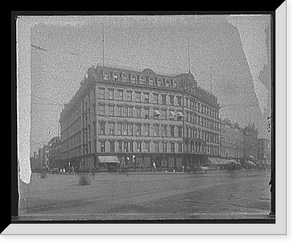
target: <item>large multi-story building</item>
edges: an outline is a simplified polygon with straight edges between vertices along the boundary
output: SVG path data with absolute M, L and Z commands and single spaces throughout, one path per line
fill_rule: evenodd
M 62 161 L 66 166 L 96 166 L 108 156 L 117 157 L 120 162 L 133 163 L 136 169 L 147 170 L 152 170 L 154 164 L 157 169 L 163 169 L 182 170 L 182 166 L 191 166 L 205 162 L 209 156 L 219 156 L 220 142 L 220 127 L 219 112 L 220 106 L 215 96 L 197 86 L 194 76 L 190 73 L 185 73 L 178 75 L 166 75 L 158 74 L 150 69 L 139 71 L 108 67 L 98 66 L 89 68 L 85 77 L 82 81 L 79 89 L 72 99 L 64 108 L 60 116 L 61 134 L 61 151 Z
M 244 155 L 243 133 L 243 129 L 236 123 L 231 123 L 231 121 L 227 119 L 225 119 L 221 121 L 221 132 L 220 153 L 220 157 L 224 158 L 243 159 Z

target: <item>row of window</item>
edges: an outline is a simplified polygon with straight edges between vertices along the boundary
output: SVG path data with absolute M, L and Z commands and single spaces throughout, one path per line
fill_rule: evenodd
M 117 82 L 148 85 L 163 87 L 169 87 L 176 88 L 178 84 L 179 83 L 175 80 L 170 78 L 158 77 L 151 76 L 141 75 L 134 73 L 129 74 L 129 73 L 112 72 L 108 71 L 102 71 L 102 76 L 104 80 L 111 80 Z
M 186 111 L 185 114 L 185 121 L 189 123 L 191 123 L 204 127 L 219 131 L 220 129 L 220 123 L 217 121 L 212 120 L 201 116 L 196 113 L 188 111 Z
M 72 136 L 76 133 L 81 129 L 81 117 L 78 118 L 74 121 L 67 127 L 65 125 L 64 130 L 62 127 L 61 138 L 63 140 L 64 140 L 71 136 Z
M 102 116 L 108 116 L 127 117 L 131 117 L 148 119 L 150 118 L 167 120 L 182 120 L 183 116 L 182 111 L 163 109 L 165 108 L 158 109 L 147 107 L 136 106 L 122 105 L 107 104 L 99 102 L 97 108 L 97 115 Z
M 98 87 L 97 94 L 97 98 L 102 99 L 111 100 L 115 100 L 133 102 L 139 102 L 157 104 L 170 105 L 174 106 L 175 105 L 182 106 L 182 97 L 177 95 L 171 95 L 165 94 L 153 93 L 138 91 L 129 90 L 117 89 L 110 88 Z
M 183 142 L 166 142 L 154 141 L 150 142 L 146 141 L 107 140 L 102 140 L 98 140 L 97 153 L 116 153 L 114 152 L 134 153 L 183 153 Z M 219 156 L 219 147 L 215 146 L 207 145 L 206 146 L 199 142 L 190 141 L 185 143 L 185 152 L 192 153 L 197 153 L 215 156 Z M 82 146 L 77 147 L 73 148 L 68 151 L 68 157 L 77 157 L 82 155 Z M 91 142 L 85 146 L 84 153 L 86 155 L 95 152 L 92 151 Z M 224 152 L 223 150 L 221 150 L 221 156 Z
M 219 112 L 213 109 L 202 104 L 195 99 L 189 98 L 190 97 L 185 97 L 185 107 L 186 107 L 193 110 L 205 115 L 209 116 L 216 119 L 219 119 Z
M 142 153 L 182 153 L 183 151 L 183 147 L 182 143 L 178 142 L 162 142 L 156 141 L 152 142 L 142 141 L 133 141 L 113 140 L 99 140 L 98 152 L 119 152 Z
M 214 133 L 212 132 L 206 131 L 196 128 L 188 126 L 186 126 L 186 131 L 185 136 L 186 138 L 201 139 L 202 141 L 206 141 L 212 143 L 219 144 L 220 142 L 219 134 Z
M 202 142 L 198 141 L 187 141 L 186 140 L 185 145 L 186 152 L 197 153 L 210 155 L 217 156 L 219 155 L 219 148 L 218 146 L 210 145 L 204 145 Z
M 182 126 L 172 125 L 165 125 L 153 124 L 153 125 L 145 123 L 144 124 L 140 123 L 115 122 L 98 121 L 98 133 L 101 135 L 107 135 L 130 136 L 142 136 L 165 137 L 182 137 Z

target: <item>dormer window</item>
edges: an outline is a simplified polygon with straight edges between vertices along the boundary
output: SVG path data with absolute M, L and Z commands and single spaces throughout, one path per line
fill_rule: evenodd
M 132 73 L 130 80 L 131 78 L 131 83 L 136 83 L 137 81 L 137 76 L 133 74 Z
M 146 82 L 146 77 L 142 75 L 141 75 L 139 79 L 139 83 L 141 84 L 145 84 Z
M 148 80 L 150 85 L 154 85 L 154 80 L 155 82 L 154 78 L 150 77 L 149 76 L 149 80 Z
M 124 74 L 122 74 L 122 82 L 123 82 L 127 83 L 129 78 L 128 75 Z
M 175 88 L 179 85 L 177 81 L 175 79 L 173 82 L 173 88 Z
M 162 78 L 158 78 L 157 81 L 157 86 L 162 86 L 163 80 Z
M 116 72 L 115 72 L 111 75 L 113 76 L 113 80 L 116 81 L 119 79 L 119 74 Z
M 105 80 L 109 80 L 110 76 L 109 72 L 105 72 L 104 70 L 103 75 L 103 79 Z
M 165 87 L 170 87 L 171 83 L 171 79 L 166 79 L 165 82 Z

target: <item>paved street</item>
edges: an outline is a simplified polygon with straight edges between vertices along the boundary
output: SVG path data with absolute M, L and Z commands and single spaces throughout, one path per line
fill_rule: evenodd
M 237 218 L 250 218 L 254 216 L 263 218 L 267 218 L 270 210 L 270 196 L 269 187 L 270 171 L 244 171 L 222 172 L 218 171 L 205 174 L 161 173 L 146 173 L 112 174 L 106 173 L 96 174 L 94 180 L 90 177 L 90 185 L 80 186 L 78 175 L 63 175 L 48 174 L 46 178 L 41 179 L 39 174 L 33 174 L 30 185 L 20 184 L 20 215 L 29 218 L 43 219 L 54 218 L 66 220 L 75 219 L 109 220 L 120 219 L 186 219 Z

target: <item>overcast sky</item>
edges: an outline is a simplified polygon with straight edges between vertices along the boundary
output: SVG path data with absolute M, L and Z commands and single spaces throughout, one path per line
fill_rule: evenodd
M 177 74 L 188 71 L 188 39 L 190 46 L 190 67 L 200 87 L 210 90 L 210 66 L 213 65 L 213 92 L 225 103 L 226 97 L 231 98 L 230 94 L 219 90 L 222 82 L 235 81 L 237 77 L 235 72 L 227 72 L 237 67 L 240 76 L 243 69 L 249 66 L 253 82 L 249 82 L 254 89 L 261 113 L 268 107 L 268 101 L 269 89 L 259 81 L 258 76 L 267 62 L 267 54 L 265 30 L 270 22 L 269 16 L 150 16 L 127 16 L 83 17 L 36 17 L 36 23 L 31 29 L 31 44 L 41 47 L 47 51 L 32 48 L 31 55 L 31 92 L 32 98 L 31 121 L 31 154 L 53 137 L 58 135 L 58 120 L 62 108 L 61 104 L 68 103 L 77 90 L 88 68 L 93 65 L 102 64 L 102 37 L 104 29 L 105 44 L 104 55 L 105 64 L 138 69 L 150 68 L 156 72 Z M 235 66 L 228 67 L 225 61 L 223 66 L 220 59 L 216 62 L 221 53 L 231 58 L 238 55 L 225 52 L 225 48 L 231 44 L 224 44 L 234 34 L 237 27 L 237 40 L 240 39 L 246 59 L 247 65 L 241 65 L 243 61 L 237 62 Z M 248 117 L 228 110 L 221 114 L 237 121 L 243 126 L 247 124 Z M 220 32 L 219 27 L 229 27 L 229 31 L 234 33 Z M 213 54 L 216 48 L 219 54 Z M 237 94 L 248 94 L 243 92 Z

